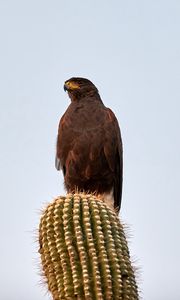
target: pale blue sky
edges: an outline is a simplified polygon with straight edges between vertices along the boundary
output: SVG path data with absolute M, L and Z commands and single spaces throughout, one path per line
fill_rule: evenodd
M 1 140 L 0 163 L 1 186 L 0 193 L 1 208 L 0 227 L 1 244 L 0 251 L 0 300 L 45 300 L 50 298 L 45 294 L 46 288 L 39 285 L 37 245 L 34 230 L 38 228 L 39 210 L 56 196 L 64 194 L 62 176 L 55 170 L 54 163 L 56 134 L 59 119 L 69 104 L 69 100 L 63 89 L 63 82 L 71 76 L 82 76 L 91 79 L 99 89 L 102 98 L 105 104 L 113 109 L 120 123 L 124 147 L 124 185 L 121 215 L 123 220 L 130 225 L 132 236 L 129 245 L 132 256 L 137 260 L 136 265 L 140 267 L 140 285 L 142 300 L 180 300 L 180 242 L 179 238 L 180 220 L 180 141 L 179 137 L 180 115 L 180 2 L 174 0 L 128 1 L 92 1 L 56 1 L 36 0 L 26 1 L 0 0 L 0 80 L 1 84 L 0 95 L 0 136 Z

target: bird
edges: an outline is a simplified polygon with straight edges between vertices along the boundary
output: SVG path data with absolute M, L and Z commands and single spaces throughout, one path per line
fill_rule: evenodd
M 97 88 L 89 79 L 78 77 L 73 77 L 65 81 L 63 89 L 67 92 L 71 102 L 67 109 L 60 120 L 58 128 L 55 165 L 57 170 L 62 170 L 64 178 L 64 186 L 68 193 L 82 192 L 93 193 L 103 200 L 112 209 L 118 213 L 121 207 L 123 172 L 123 149 L 120 128 L 116 117 L 112 110 L 104 105 Z

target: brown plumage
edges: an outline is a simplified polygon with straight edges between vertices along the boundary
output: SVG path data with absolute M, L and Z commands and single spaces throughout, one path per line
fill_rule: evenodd
M 95 193 L 99 195 L 104 195 L 113 192 L 114 199 L 113 207 L 120 210 L 122 190 L 122 168 L 123 164 L 122 157 L 122 144 L 119 126 L 116 118 L 114 114 L 110 109 L 105 107 L 95 86 L 90 80 L 82 78 L 71 78 L 65 82 L 64 88 L 68 93 L 71 100 L 71 103 L 65 113 L 60 120 L 57 141 L 56 164 L 56 168 L 63 171 L 65 186 L 68 192 L 74 192 L 75 190 Z

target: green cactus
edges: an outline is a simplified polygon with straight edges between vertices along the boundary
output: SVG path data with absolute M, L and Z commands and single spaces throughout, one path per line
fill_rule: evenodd
M 69 194 L 65 197 L 60 197 L 56 199 L 52 203 L 48 205 L 41 218 L 39 230 L 40 254 L 44 274 L 47 279 L 48 287 L 53 296 L 53 300 L 67 299 L 108 300 L 110 299 L 135 300 L 139 299 L 138 292 L 133 269 L 131 265 L 128 248 L 123 228 L 117 216 L 104 202 L 92 195 L 80 194 Z

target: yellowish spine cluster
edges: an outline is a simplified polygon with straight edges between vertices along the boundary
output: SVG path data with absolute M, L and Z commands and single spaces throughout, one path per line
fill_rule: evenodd
M 70 194 L 65 197 L 56 198 L 53 203 L 49 204 L 41 218 L 39 230 L 40 252 L 44 275 L 47 279 L 48 287 L 52 294 L 54 300 L 66 299 L 103 300 L 114 300 L 118 299 L 127 300 L 135 300 L 139 299 L 134 273 L 130 260 L 128 248 L 123 229 L 116 214 L 110 209 L 102 201 L 91 195 L 81 194 L 70 195 Z

